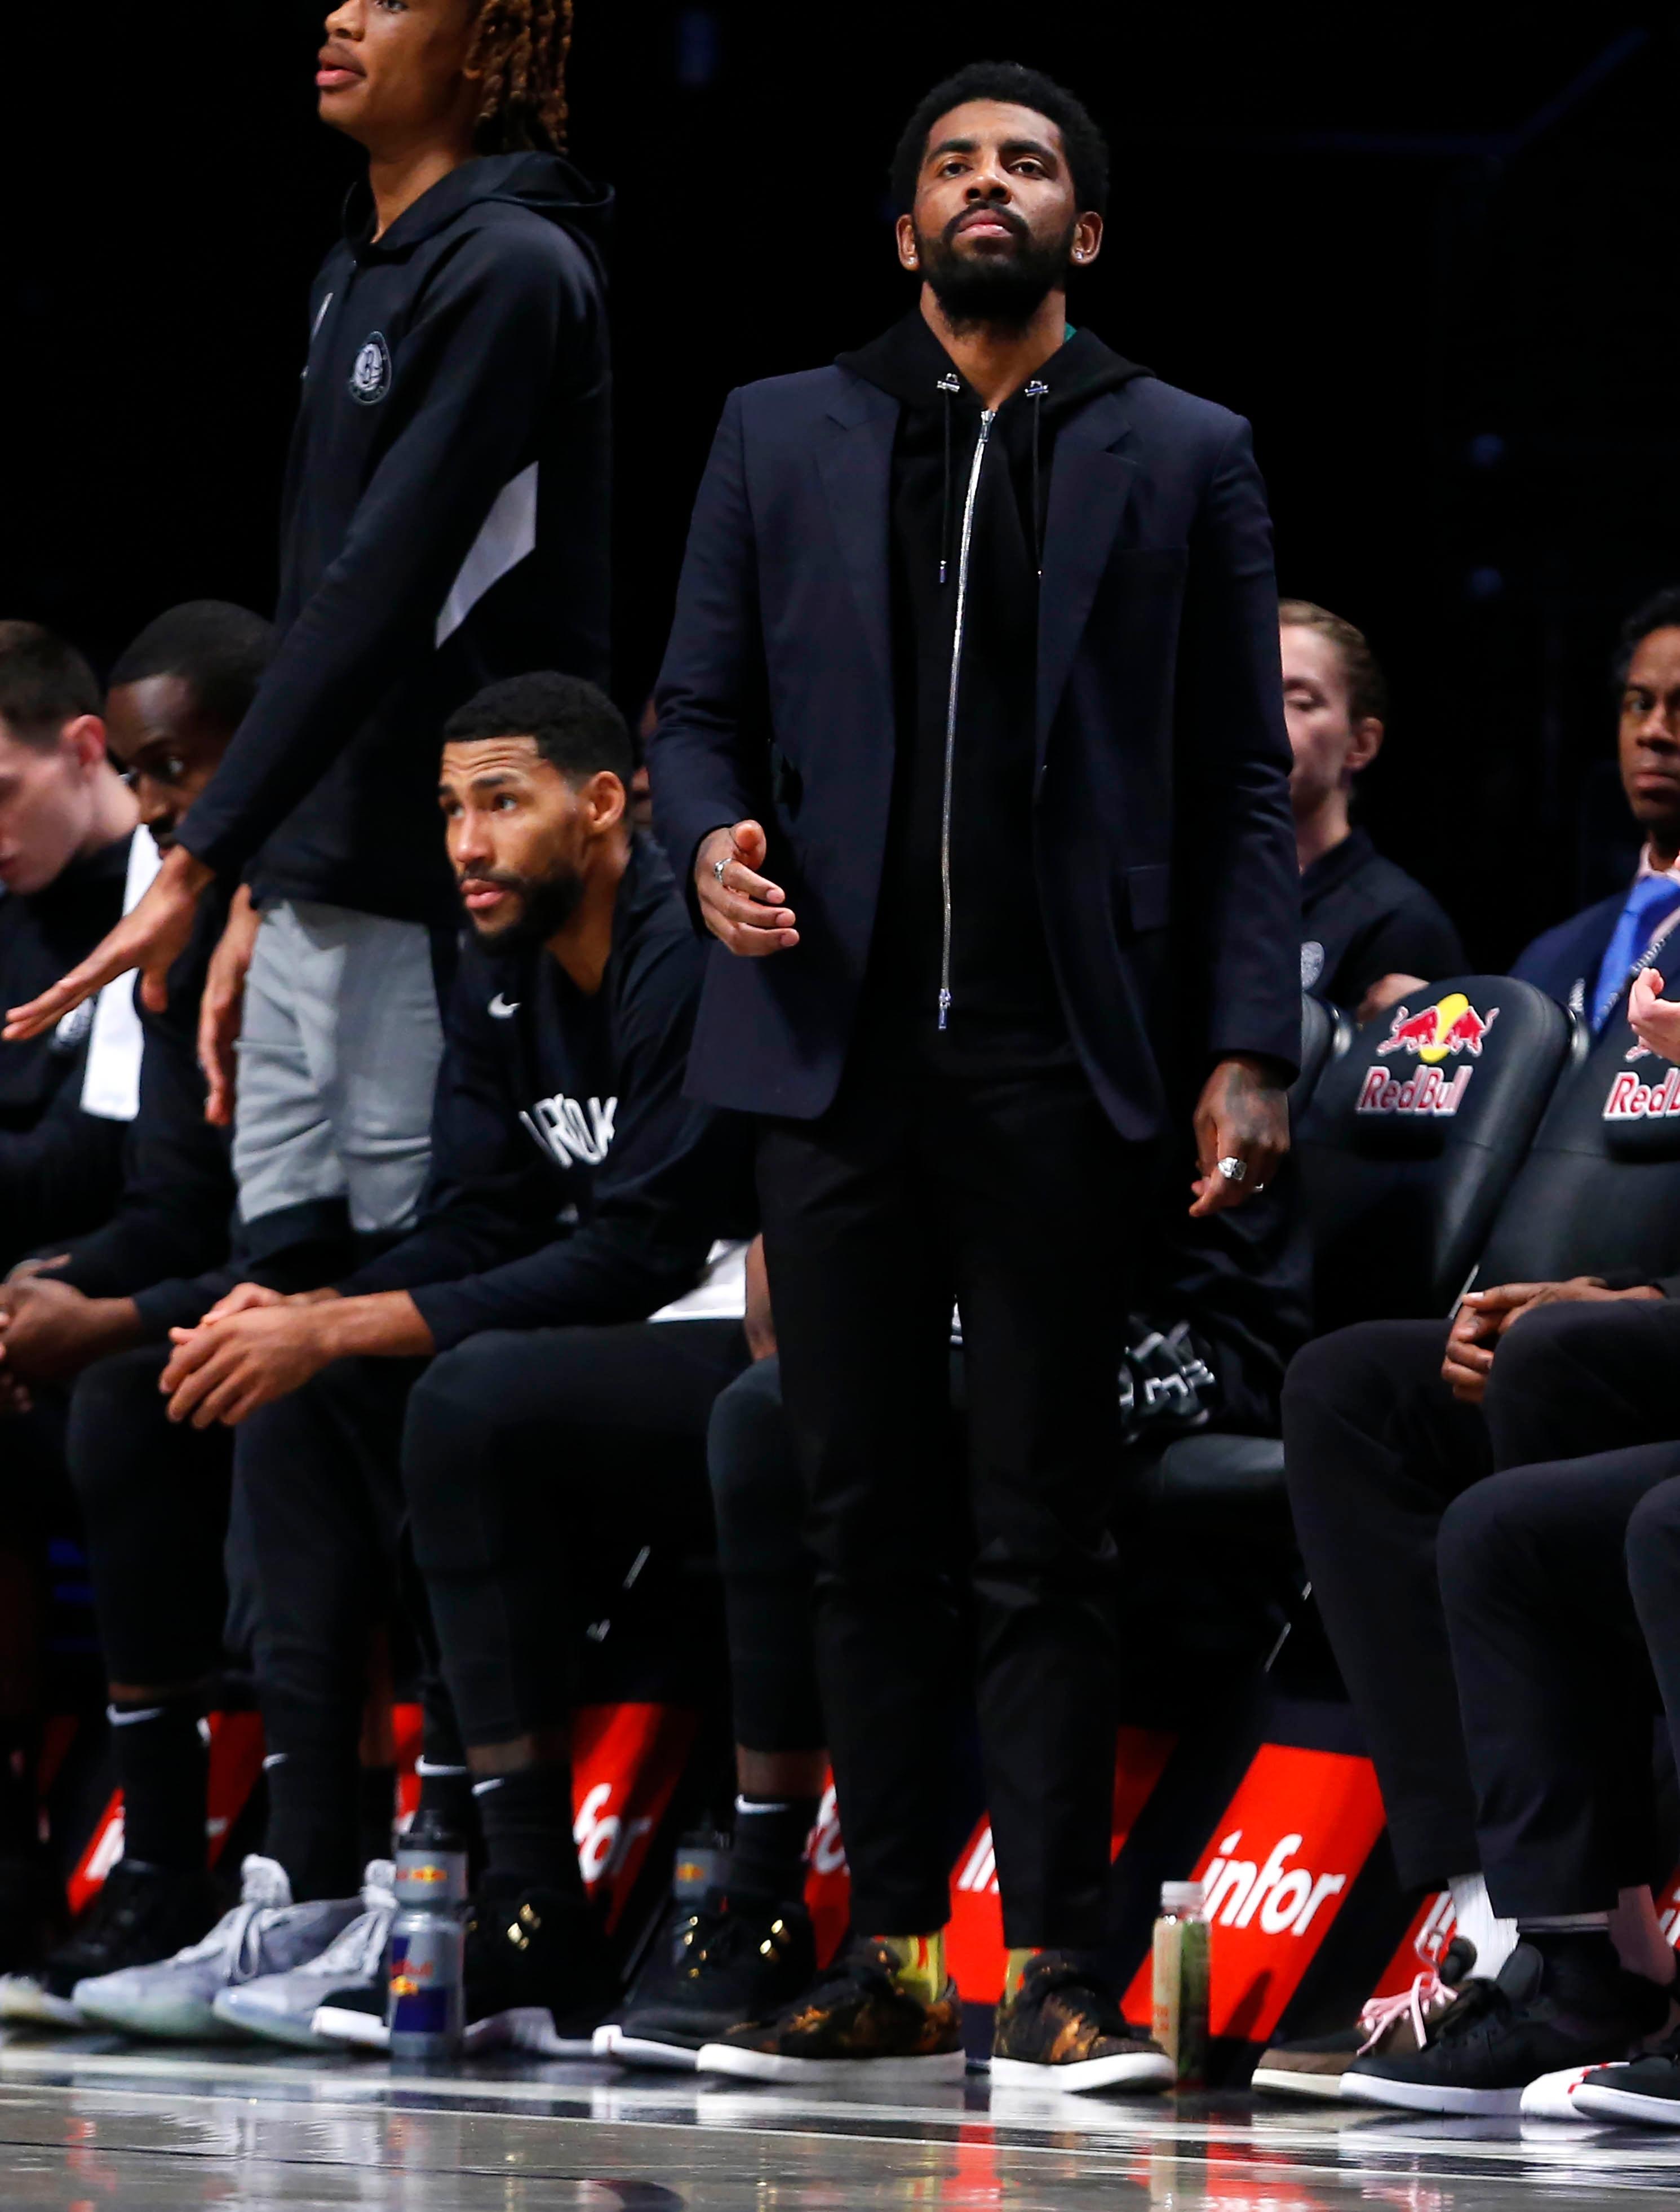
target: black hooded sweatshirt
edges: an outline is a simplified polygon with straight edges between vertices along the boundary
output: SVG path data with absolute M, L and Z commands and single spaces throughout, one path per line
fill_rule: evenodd
M 550 667 L 603 683 L 609 659 L 610 374 L 600 243 L 610 202 L 557 156 L 523 154 L 471 160 L 426 191 L 376 243 L 367 187 L 350 195 L 345 237 L 324 261 L 311 295 L 307 362 L 283 494 L 278 651 L 212 785 L 195 803 L 181 842 L 223 876 L 246 872 L 258 896 L 318 900 L 381 915 L 453 924 L 458 912 L 435 811 L 440 724 L 474 690 L 498 678 Z
M 868 988 L 876 1003 L 915 1017 L 918 1031 L 938 1025 L 943 990 L 945 1025 L 954 1040 L 1016 1054 L 1035 1048 L 1070 1054 L 1037 899 L 1031 857 L 1039 574 L 1059 428 L 1095 396 L 1151 373 L 1123 360 L 1089 332 L 1077 331 L 993 416 L 979 453 L 983 407 L 918 309 L 839 365 L 901 401 L 890 479 L 892 586 L 897 733 L 887 862 Z M 970 488 L 973 484 L 961 659 L 953 684 L 953 648 Z M 946 953 L 945 901 L 948 723 L 955 694 L 949 779 L 949 947 Z

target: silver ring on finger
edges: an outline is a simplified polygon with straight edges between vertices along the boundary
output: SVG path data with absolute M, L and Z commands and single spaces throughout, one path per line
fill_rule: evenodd
M 1217 1160 L 1216 1170 L 1221 1176 L 1232 1183 L 1241 1183 L 1246 1180 L 1248 1170 L 1246 1162 L 1234 1156 L 1228 1156 Z
M 729 864 L 727 858 L 717 860 L 713 864 L 714 878 L 720 887 L 724 885 L 726 868 Z

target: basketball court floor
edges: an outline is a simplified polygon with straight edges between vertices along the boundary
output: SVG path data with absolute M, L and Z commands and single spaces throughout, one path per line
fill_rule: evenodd
M 1433 2212 L 1609 2199 L 1617 2207 L 1672 2206 L 1680 2179 L 1680 2134 L 1518 2121 L 1417 2121 L 1349 2107 L 1284 2108 L 1242 2098 L 1107 2100 L 989 2090 L 983 2076 L 907 2101 L 612 2073 L 598 2067 L 510 2061 L 446 2077 L 393 2077 L 387 2066 L 252 2053 L 132 2051 L 89 2039 L 50 2041 L 17 2038 L 0 2045 L 0 2204 L 8 2212 L 104 2212 L 106 2206 L 253 2212 L 400 2207 L 404 2212 L 532 2212 L 538 2208 L 691 2208 L 704 2212 L 921 2212 L 929 2208 L 1010 2208 L 1010 2211 L 1335 2212 L 1355 2206 Z

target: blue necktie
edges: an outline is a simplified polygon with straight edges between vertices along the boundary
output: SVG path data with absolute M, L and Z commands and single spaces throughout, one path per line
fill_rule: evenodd
M 1592 1030 L 1595 1036 L 1600 1033 L 1628 979 L 1629 971 L 1647 947 L 1659 924 L 1680 906 L 1680 884 L 1666 874 L 1641 878 L 1632 887 L 1616 926 L 1599 969 L 1592 1006 Z

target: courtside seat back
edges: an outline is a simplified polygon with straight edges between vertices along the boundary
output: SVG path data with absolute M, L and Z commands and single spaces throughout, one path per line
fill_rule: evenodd
M 1552 999 L 1532 986 L 1503 975 L 1470 975 L 1442 981 L 1356 1030 L 1345 1052 L 1325 1070 L 1296 1138 L 1313 1235 L 1316 1318 L 1320 1331 L 1367 1318 L 1444 1316 L 1462 1289 L 1544 1114 L 1571 1049 L 1571 1020 Z
M 1489 1235 L 1477 1273 L 1478 1284 L 1550 1279 L 1634 1268 L 1656 1275 L 1680 1274 L 1680 1069 L 1638 1043 L 1619 1008 L 1588 1055 L 1562 1080 Z

